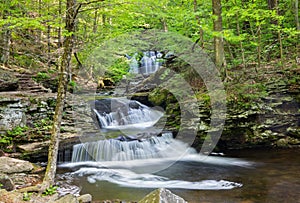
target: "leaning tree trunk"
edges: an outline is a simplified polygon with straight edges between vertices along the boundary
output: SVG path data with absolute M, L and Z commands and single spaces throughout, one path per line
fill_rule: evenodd
M 64 50 L 61 62 L 60 70 L 59 75 L 59 81 L 58 88 L 57 99 L 51 135 L 51 141 L 49 147 L 48 158 L 48 162 L 46 171 L 43 183 L 44 186 L 49 186 L 54 184 L 55 177 L 56 171 L 57 158 L 59 146 L 60 131 L 63 109 L 66 95 L 67 79 L 67 69 L 69 71 L 72 52 L 73 42 L 73 36 L 75 25 L 75 19 L 78 12 L 80 5 L 75 7 L 75 0 L 67 0 L 66 9 L 66 30 L 71 34 L 66 36 L 63 45 Z

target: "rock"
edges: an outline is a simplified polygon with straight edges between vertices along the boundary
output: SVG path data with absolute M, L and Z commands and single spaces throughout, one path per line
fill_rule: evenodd
M 276 143 L 276 145 L 279 147 L 287 147 L 289 142 L 288 143 L 288 139 L 286 138 L 283 138 L 279 139 Z
M 79 202 L 80 203 L 91 203 L 92 201 L 92 196 L 89 194 L 83 194 L 85 195 L 81 195 L 81 196 L 77 198 Z
M 187 203 L 184 199 L 174 194 L 170 191 L 164 188 L 159 188 L 161 189 L 157 189 L 149 194 L 141 200 L 140 199 L 139 203 L 167 203 Z
M 0 172 L 9 174 L 13 173 L 17 173 L 28 172 L 32 171 L 34 167 L 33 164 L 27 161 L 25 161 L 8 157 L 0 157 Z
M 26 123 L 26 118 L 23 107 L 24 108 L 25 108 L 21 103 L 19 99 L 0 98 L 0 131 L 3 131 L 10 130 L 17 126 L 24 126 Z
M 15 189 L 15 186 L 12 180 L 5 174 L 0 174 L 0 184 L 2 184 L 1 189 L 6 189 L 4 190 L 10 191 Z
M 67 195 L 62 197 L 54 202 L 55 203 L 79 203 L 75 196 L 71 194 L 69 194 Z
M 5 155 L 5 154 L 1 149 L 0 152 L 0 157 Z
M 12 72 L 1 70 L 0 73 L 0 91 L 15 91 L 17 90 L 19 85 L 18 83 L 18 79 L 14 76 Z

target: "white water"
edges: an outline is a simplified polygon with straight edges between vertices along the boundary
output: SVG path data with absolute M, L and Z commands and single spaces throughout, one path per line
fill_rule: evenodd
M 173 139 L 172 133 L 165 133 L 159 137 L 155 136 L 145 139 L 141 139 L 129 141 L 121 141 L 116 139 L 100 140 L 96 142 L 91 142 L 78 144 L 73 146 L 72 162 L 93 161 L 126 161 L 142 159 L 173 158 L 171 159 L 177 158 L 185 154 L 194 154 L 197 152 L 180 141 Z
M 85 176 L 90 184 L 100 181 L 107 181 L 124 187 L 141 188 L 158 188 L 160 187 L 169 188 L 201 190 L 225 190 L 243 186 L 243 184 L 221 179 L 215 180 L 205 180 L 201 179 L 193 182 L 189 181 L 176 179 L 172 180 L 163 176 L 155 175 L 156 172 L 162 171 L 177 162 L 186 163 L 205 164 L 225 166 L 246 167 L 252 167 L 253 163 L 238 159 L 203 155 L 198 153 L 192 148 L 178 139 L 174 139 L 172 133 L 163 133 L 162 136 L 140 137 L 121 137 L 127 141 L 116 139 L 101 140 L 94 142 L 89 142 L 73 145 L 72 163 L 65 163 L 59 166 L 76 170 L 70 174 L 73 176 Z M 146 106 L 139 103 L 130 107 L 128 100 L 124 100 L 126 107 L 119 111 L 120 107 L 108 114 L 102 114 L 95 109 L 94 110 L 102 127 L 107 129 L 118 128 L 131 128 L 135 126 L 153 126 L 164 113 L 150 109 Z M 190 175 L 186 174 L 187 178 Z
M 135 55 L 131 58 L 130 64 L 130 68 L 129 72 L 136 74 L 139 73 L 145 74 L 147 75 L 155 72 L 159 69 L 162 64 L 161 60 L 162 54 L 159 52 L 149 51 L 145 51 L 147 52 L 143 52 L 143 56 L 140 60 L 140 66 L 136 58 L 137 56 L 137 54 L 133 54 Z
M 79 176 L 87 176 L 88 182 L 92 183 L 96 183 L 96 181 L 106 181 L 120 185 L 120 186 L 138 188 L 172 188 L 181 189 L 216 190 L 221 190 L 230 189 L 243 186 L 242 184 L 224 180 L 206 180 L 194 182 L 178 180 L 169 180 L 168 178 L 160 176 L 147 173 L 140 174 L 132 172 L 132 171 L 124 169 L 114 169 L 92 168 L 82 168 L 77 171 L 73 172 L 72 175 Z
M 167 168 L 177 162 L 187 162 L 202 163 L 214 165 L 244 167 L 251 167 L 252 163 L 238 159 L 213 156 L 209 156 L 201 155 L 184 143 L 173 138 L 171 133 L 166 133 L 159 137 L 153 137 L 141 141 L 133 140 L 135 141 L 104 140 L 96 142 L 79 144 L 74 146 L 72 158 L 72 163 L 63 163 L 60 167 L 79 169 L 71 174 L 74 176 L 86 176 L 89 183 L 93 183 L 100 181 L 107 181 L 125 187 L 152 188 L 164 187 L 167 188 L 208 190 L 224 190 L 238 187 L 242 187 L 242 183 L 237 183 L 225 180 L 204 180 L 192 182 L 181 180 L 171 180 L 162 176 L 152 174 Z
M 122 110 L 120 106 L 114 106 L 114 104 L 112 101 L 112 108 L 110 113 L 102 112 L 98 112 L 97 109 L 93 109 L 93 110 L 97 117 L 101 128 L 110 129 L 118 129 L 141 128 L 145 128 L 153 126 L 163 115 L 163 112 L 150 108 L 136 101 L 135 102 L 138 107 L 130 107 L 130 100 L 120 98 L 117 102 L 122 103 Z

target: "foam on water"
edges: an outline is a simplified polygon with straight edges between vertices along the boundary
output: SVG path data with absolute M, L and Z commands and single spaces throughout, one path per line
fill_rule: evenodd
M 193 182 L 180 180 L 169 180 L 168 178 L 161 176 L 145 173 L 141 174 L 135 173 L 129 170 L 123 169 L 114 169 L 92 168 L 80 168 L 80 169 L 72 173 L 72 175 L 79 176 L 87 176 L 87 180 L 91 183 L 95 183 L 97 181 L 106 181 L 126 187 L 141 188 L 159 188 L 157 187 L 166 188 L 186 189 L 209 190 L 222 190 L 231 189 L 242 186 L 242 184 L 224 180 L 205 180 Z

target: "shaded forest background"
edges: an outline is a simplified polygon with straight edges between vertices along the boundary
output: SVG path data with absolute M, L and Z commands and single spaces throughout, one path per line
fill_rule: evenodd
M 73 33 L 68 32 L 65 26 L 66 14 L 66 2 L 62 0 L 28 0 L 24 1 L 6 0 L 1 3 L 0 21 L 1 33 L 0 44 L 1 62 L 8 66 L 22 67 L 38 72 L 42 70 L 47 71 L 58 69 L 63 51 L 63 42 L 65 37 L 74 34 L 74 47 L 72 60 L 74 69 L 81 67 L 89 69 L 86 64 L 82 64 L 92 51 L 105 41 L 131 31 L 149 29 L 159 29 L 179 33 L 190 38 L 201 46 L 206 52 L 210 54 L 226 78 L 226 72 L 236 68 L 260 67 L 274 61 L 276 67 L 284 67 L 286 63 L 296 64 L 299 59 L 299 13 L 298 0 L 285 1 L 271 0 L 260 0 L 252 1 L 242 0 L 214 1 L 195 0 L 169 1 L 171 0 L 153 1 L 130 0 L 126 1 L 74 1 L 74 8 L 78 14 L 74 22 L 75 29 Z M 227 73 L 228 78 L 232 77 Z

